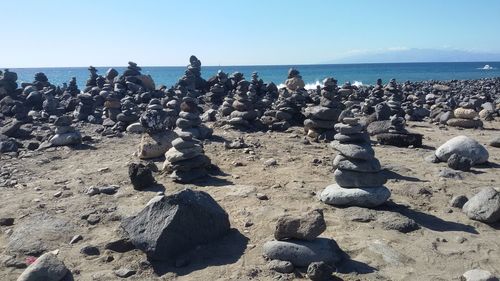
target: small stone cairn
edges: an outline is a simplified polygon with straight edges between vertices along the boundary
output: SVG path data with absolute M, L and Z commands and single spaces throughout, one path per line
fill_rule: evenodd
M 55 135 L 51 137 L 49 141 L 52 146 L 64 146 L 69 145 L 80 144 L 82 140 L 81 134 L 72 127 L 72 117 L 67 115 L 63 115 L 55 119 L 54 126 L 55 124 Z
M 165 154 L 166 159 L 163 165 L 163 171 L 167 173 L 176 181 L 183 183 L 188 183 L 205 176 L 208 174 L 207 168 L 211 165 L 211 161 L 204 153 L 202 144 L 199 140 L 195 139 L 191 133 L 187 132 L 180 132 L 177 138 L 172 141 L 172 146 Z
M 356 118 L 348 117 L 344 117 L 341 123 L 335 124 L 335 128 L 338 132 L 335 136 L 335 140 L 331 143 L 331 147 L 339 153 L 332 162 L 336 168 L 334 175 L 335 183 L 326 187 L 320 195 L 320 200 L 325 203 L 336 206 L 376 207 L 386 202 L 392 193 L 384 185 L 387 180 L 386 176 L 381 172 L 380 162 L 375 157 L 368 135 L 363 129 Z

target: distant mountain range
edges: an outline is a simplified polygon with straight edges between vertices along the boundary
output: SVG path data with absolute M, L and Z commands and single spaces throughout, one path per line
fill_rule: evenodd
M 399 49 L 371 51 L 360 51 L 344 56 L 324 62 L 325 63 L 389 63 L 412 62 L 487 62 L 500 61 L 500 53 L 495 53 L 477 52 L 452 49 L 429 49 L 407 48 L 399 48 Z

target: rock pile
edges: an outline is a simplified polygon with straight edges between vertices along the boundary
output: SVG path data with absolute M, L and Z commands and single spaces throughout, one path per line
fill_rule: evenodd
M 459 107 L 454 110 L 453 113 L 454 118 L 449 118 L 451 119 L 447 120 L 447 125 L 455 127 L 468 128 L 480 128 L 483 126 L 483 122 L 478 118 L 478 114 L 474 109 L 470 108 L 465 108 Z
M 231 106 L 232 110 L 226 109 L 223 103 L 222 111 L 226 112 L 230 111 L 228 123 L 229 124 L 237 128 L 245 128 L 252 127 L 253 122 L 258 118 L 260 114 L 259 111 L 254 108 L 254 105 L 250 97 L 252 94 L 249 89 L 251 83 L 245 80 L 240 80 L 237 85 Z M 228 103 L 231 99 L 227 99 Z
M 208 174 L 207 168 L 211 165 L 211 161 L 204 153 L 202 143 L 193 137 L 190 133 L 183 132 L 179 133 L 179 137 L 172 141 L 172 146 L 165 154 L 166 159 L 163 165 L 163 171 L 167 173 L 176 181 L 184 183 L 188 183 L 205 176 Z
M 323 87 L 321 90 L 320 105 L 311 106 L 306 108 L 304 114 L 307 119 L 304 122 L 304 130 L 309 137 L 316 138 L 323 136 L 324 139 L 328 140 L 332 140 L 335 133 L 334 126 L 338 121 L 338 119 L 342 111 L 345 107 L 342 103 L 338 91 L 337 81 L 333 78 L 326 78 L 323 82 Z
M 148 105 L 146 111 L 140 116 L 140 123 L 146 132 L 142 136 L 138 151 L 139 158 L 146 159 L 157 158 L 163 156 L 168 149 L 171 148 L 171 142 L 177 135 L 169 129 L 173 127 L 175 117 L 170 115 L 167 111 L 164 111 L 160 101 L 157 99 L 152 99 Z
M 326 224 L 323 217 L 323 213 L 319 210 L 315 210 L 299 216 L 284 216 L 278 219 L 274 236 L 276 240 L 267 242 L 263 245 L 264 256 L 272 260 L 270 263 L 275 264 L 287 262 L 292 264 L 288 266 L 280 266 L 280 272 L 285 273 L 289 273 L 293 271 L 293 267 L 307 267 L 316 262 L 324 262 L 331 266 L 340 261 L 340 250 L 334 240 L 317 237 L 326 230 Z M 285 268 L 288 270 L 283 272 Z
M 50 138 L 49 141 L 52 146 L 61 146 L 72 145 L 81 143 L 82 139 L 81 134 L 72 127 L 72 119 L 69 115 L 64 115 L 57 118 L 54 123 L 55 127 L 55 135 Z
M 408 132 L 405 128 L 405 119 L 396 115 L 392 115 L 390 119 L 391 125 L 386 133 L 377 134 L 376 137 L 380 144 L 397 146 L 398 147 L 406 147 L 410 146 L 417 147 L 421 147 L 422 143 L 423 135 L 415 133 Z
M 207 127 L 206 125 L 202 124 L 202 121 L 200 117 L 200 110 L 198 106 L 193 98 L 186 97 L 183 101 L 180 106 L 181 111 L 176 121 L 176 127 L 175 132 L 178 134 L 184 133 L 188 133 L 192 135 L 195 139 L 203 140 L 211 137 L 213 133 L 213 129 Z
M 335 128 L 338 132 L 335 136 L 335 140 L 331 143 L 331 147 L 339 153 L 332 162 L 336 169 L 334 173 L 334 179 L 336 183 L 326 187 L 320 195 L 320 199 L 322 202 L 336 206 L 346 206 L 375 207 L 385 203 L 392 193 L 384 185 L 387 180 L 386 176 L 381 171 L 380 162 L 376 159 L 367 134 L 363 129 L 356 118 L 347 117 L 342 119 L 342 123 L 338 123 Z

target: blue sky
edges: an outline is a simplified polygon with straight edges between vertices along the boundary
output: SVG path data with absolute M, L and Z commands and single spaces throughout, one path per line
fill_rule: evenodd
M 17 0 L 2 2 L 2 27 L 0 47 L 0 67 L 90 66 L 121 66 L 131 59 L 141 65 L 187 65 L 190 54 L 196 54 L 205 65 L 300 64 L 309 64 L 340 61 L 347 62 L 346 58 L 400 50 L 427 49 L 451 50 L 472 53 L 485 53 L 500 54 L 500 0 L 467 1 L 463 0 L 337 0 L 289 0 L 285 1 L 271 0 L 219 0 L 215 1 L 189 0 L 70 0 Z

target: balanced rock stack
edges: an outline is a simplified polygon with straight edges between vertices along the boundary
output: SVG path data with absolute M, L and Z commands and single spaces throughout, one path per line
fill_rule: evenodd
M 339 153 L 333 161 L 333 163 L 336 168 L 334 175 L 335 184 L 328 185 L 320 195 L 320 200 L 325 203 L 336 206 L 376 207 L 386 202 L 392 193 L 384 185 L 387 180 L 386 176 L 381 172 L 380 162 L 374 156 L 374 151 L 371 146 L 368 134 L 364 131 L 356 118 L 349 117 L 343 118 L 342 123 L 336 124 L 335 129 L 339 132 L 335 136 L 335 140 L 331 143 L 331 147 Z
M 201 120 L 198 106 L 193 98 L 186 97 L 180 105 L 181 111 L 176 121 L 176 127 L 175 132 L 178 134 L 185 132 L 192 134 L 194 138 L 202 140 L 212 137 L 213 130 L 204 125 Z
M 172 147 L 171 144 L 172 140 L 177 136 L 173 131 L 169 130 L 173 125 L 174 116 L 170 116 L 168 112 L 163 110 L 160 100 L 156 99 L 152 99 L 148 105 L 145 112 L 140 116 L 140 123 L 146 132 L 142 136 L 141 142 L 139 146 L 138 155 L 140 159 L 149 159 L 163 156 L 168 149 Z
M 304 129 L 308 137 L 317 138 L 323 135 L 324 139 L 331 140 L 335 133 L 334 126 L 338 119 L 344 107 L 338 94 L 337 80 L 333 78 L 326 78 L 323 82 L 324 85 L 321 91 L 320 105 L 314 106 L 306 107 L 304 114 L 307 118 L 304 122 Z
M 198 140 L 193 138 L 193 135 L 187 132 L 179 132 L 179 137 L 172 141 L 172 146 L 165 154 L 166 159 L 163 165 L 163 171 L 170 174 L 170 177 L 179 182 L 188 183 L 205 176 L 208 174 L 207 169 L 211 164 L 210 160 L 204 153 L 202 143 Z
M 305 84 L 299 71 L 295 69 L 291 68 L 292 69 L 289 69 L 287 80 L 285 82 L 286 89 L 292 92 L 296 92 L 299 91 L 304 90 Z
M 78 120 L 88 120 L 89 116 L 94 114 L 94 101 L 92 96 L 88 93 L 84 93 L 78 95 L 79 102 L 74 112 L 74 117 Z
M 250 127 L 253 121 L 259 117 L 259 111 L 255 110 L 252 102 L 249 97 L 249 88 L 250 84 L 247 80 L 242 80 L 237 83 L 236 92 L 234 96 L 234 100 L 232 104 L 233 110 L 230 114 L 229 124 L 236 126 Z
M 478 114 L 475 110 L 471 108 L 467 108 L 459 107 L 454 110 L 453 113 L 454 118 L 452 118 L 447 121 L 447 125 L 455 127 L 468 128 L 479 128 L 483 126 L 483 122 L 478 118 Z
M 82 139 L 81 134 L 77 131 L 71 126 L 72 122 L 72 116 L 64 115 L 57 118 L 54 123 L 56 127 L 55 132 L 55 136 L 51 137 L 49 141 L 52 146 L 63 146 L 77 144 L 81 143 Z
M 266 242 L 263 246 L 264 256 L 271 260 L 269 264 L 270 268 L 281 273 L 292 273 L 295 267 L 310 267 L 318 263 L 324 263 L 326 268 L 331 268 L 324 275 L 325 279 L 313 279 L 313 276 L 308 276 L 313 280 L 330 280 L 332 272 L 333 265 L 341 259 L 340 250 L 334 240 L 325 238 L 319 237 L 326 229 L 326 224 L 321 210 L 314 210 L 298 216 L 292 215 L 287 215 L 279 218 L 277 222 L 274 234 L 275 241 Z M 275 266 L 280 264 L 282 266 Z
M 389 128 L 388 132 L 381 133 L 376 135 L 377 139 L 380 144 L 397 146 L 398 147 L 406 147 L 410 146 L 417 147 L 421 147 L 422 143 L 423 135 L 415 133 L 408 132 L 405 128 L 405 119 L 402 117 L 398 117 L 394 114 L 390 119 L 391 124 Z

